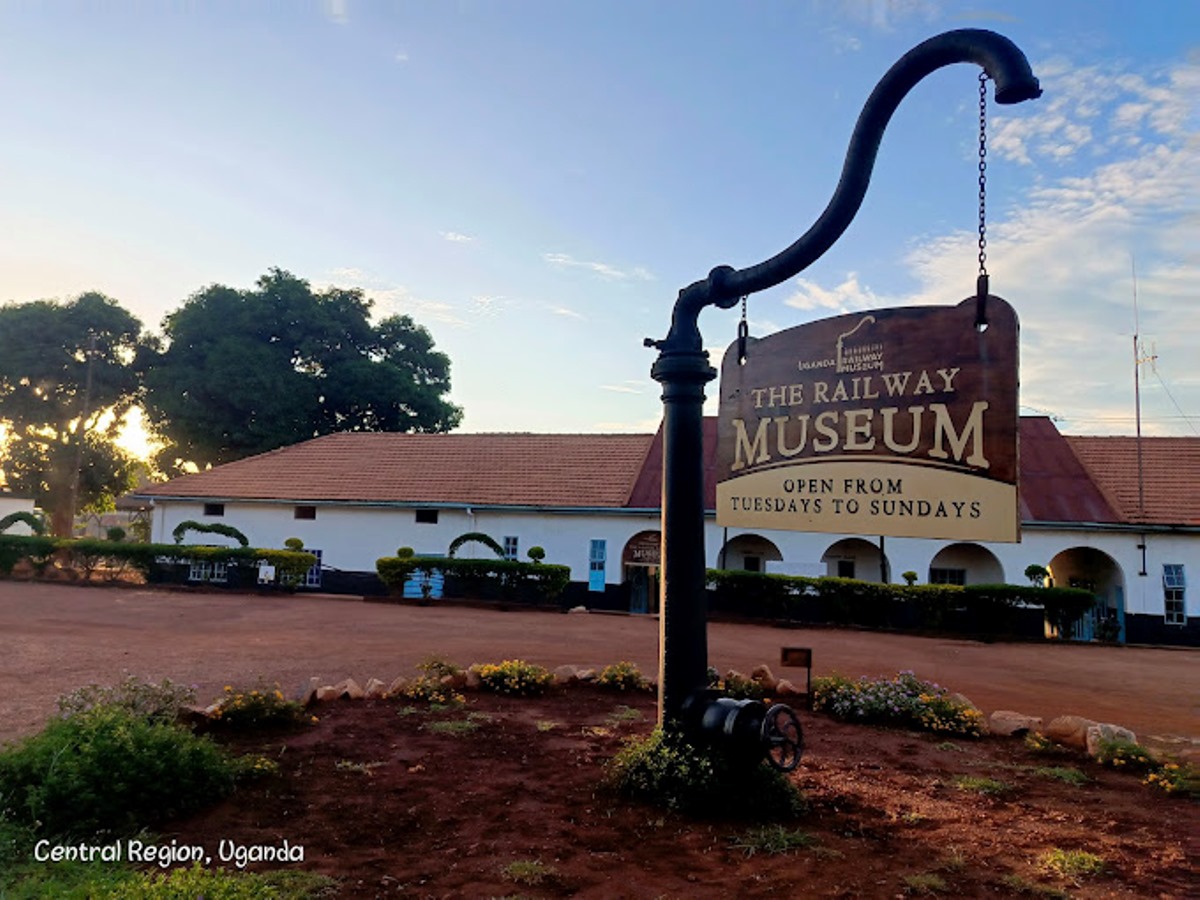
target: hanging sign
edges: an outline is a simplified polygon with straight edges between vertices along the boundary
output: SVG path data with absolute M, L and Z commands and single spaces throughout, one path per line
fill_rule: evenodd
M 1018 320 L 1012 306 L 997 296 L 987 297 L 987 328 L 981 331 L 975 327 L 977 302 L 974 296 L 953 307 L 904 307 L 838 316 L 747 341 L 744 361 L 740 361 L 737 341 L 726 351 L 721 371 L 717 459 L 717 523 L 729 527 L 1002 542 L 1019 542 L 1017 431 Z

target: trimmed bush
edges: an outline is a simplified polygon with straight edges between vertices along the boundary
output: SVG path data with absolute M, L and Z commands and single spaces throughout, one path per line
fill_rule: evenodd
M 914 630 L 925 629 L 967 634 L 1002 634 L 1020 631 L 1023 616 L 1029 632 L 1027 608 L 1044 608 L 1046 618 L 1065 631 L 1096 602 L 1089 592 L 1071 588 L 1038 588 L 1022 585 L 893 585 L 830 577 L 816 578 L 724 570 L 707 570 L 711 610 L 743 617 Z
M 192 520 L 187 520 L 178 524 L 172 532 L 172 536 L 176 544 L 181 543 L 184 535 L 189 531 L 222 535 L 236 540 L 243 548 L 248 546 L 249 540 L 238 528 L 222 523 L 205 524 Z
M 385 557 L 377 560 L 376 569 L 380 578 L 394 595 L 401 597 L 405 582 L 417 572 L 428 574 L 439 571 L 446 576 L 446 595 L 464 596 L 538 605 L 550 605 L 556 602 L 571 579 L 568 566 L 510 560 L 467 560 L 436 557 Z

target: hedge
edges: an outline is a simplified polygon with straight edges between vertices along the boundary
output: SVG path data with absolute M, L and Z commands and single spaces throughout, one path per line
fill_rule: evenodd
M 1020 631 L 1025 609 L 1042 608 L 1046 618 L 1063 633 L 1096 603 L 1093 594 L 1076 588 L 1042 588 L 1020 585 L 912 585 L 878 584 L 842 578 L 791 576 L 723 570 L 707 570 L 711 611 L 753 618 L 919 630 L 932 630 L 979 634 L 1008 634 Z
M 101 565 L 118 571 L 128 567 L 140 572 L 150 583 L 187 582 L 192 561 L 223 563 L 228 566 L 227 587 L 256 585 L 259 561 L 275 566 L 280 585 L 294 586 L 316 562 L 318 558 L 312 553 L 260 548 L 195 546 L 187 545 L 115 542 L 91 538 L 65 539 L 31 536 L 0 535 L 0 574 L 10 575 L 17 562 L 28 558 L 37 568 L 44 568 L 54 552 L 62 553 L 69 565 L 88 578 Z
M 569 566 L 501 559 L 471 560 L 436 557 L 397 557 L 378 558 L 375 568 L 381 580 L 395 596 L 402 595 L 405 582 L 417 571 L 428 575 L 435 571 L 442 572 L 446 580 L 446 596 L 467 596 L 484 599 L 496 599 L 537 605 L 552 604 L 557 601 L 570 580 Z

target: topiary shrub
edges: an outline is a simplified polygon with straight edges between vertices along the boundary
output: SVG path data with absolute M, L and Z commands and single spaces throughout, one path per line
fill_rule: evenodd
M 493 551 L 498 559 L 505 559 L 503 547 L 488 535 L 481 532 L 470 532 L 459 536 L 450 543 L 447 553 L 448 558 L 454 558 L 457 551 L 462 545 L 471 542 L 481 543 Z
M 243 547 L 249 547 L 249 540 L 241 531 L 232 526 L 221 523 L 206 524 L 190 520 L 186 520 L 175 527 L 171 533 L 176 544 L 182 543 L 183 536 L 189 531 L 218 534 L 234 539 Z
M 113 543 L 119 543 L 124 541 L 126 537 L 126 530 L 119 526 L 114 526 L 109 528 L 105 531 L 106 540 Z
M 284 540 L 284 547 L 289 550 L 297 552 L 303 550 L 304 546 L 302 539 L 294 537 L 290 537 Z
M 545 558 L 546 553 L 543 547 L 534 545 L 527 550 L 527 555 L 532 562 L 539 563 Z
M 45 523 L 43 519 L 33 513 L 25 511 L 19 511 L 0 518 L 0 533 L 4 532 L 12 525 L 18 522 L 24 523 L 33 531 L 34 535 L 40 536 L 44 534 L 45 530 Z

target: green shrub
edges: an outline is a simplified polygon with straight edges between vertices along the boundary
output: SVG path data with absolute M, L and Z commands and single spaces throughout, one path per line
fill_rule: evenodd
M 222 523 L 206 524 L 190 520 L 179 523 L 172 532 L 172 536 L 176 544 L 182 543 L 183 536 L 189 531 L 216 534 L 232 538 L 238 542 L 241 547 L 248 547 L 250 541 L 240 530 L 233 526 Z
M 505 559 L 504 548 L 490 536 L 481 532 L 468 532 L 454 539 L 449 546 L 447 553 L 447 558 L 454 558 L 459 548 L 466 543 L 480 543 L 490 549 L 498 559 Z
M 499 694 L 524 697 L 539 696 L 545 693 L 551 685 L 553 678 L 552 674 L 542 666 L 517 659 L 503 661 L 499 664 L 472 665 L 472 670 L 479 676 L 482 689 Z
M 540 563 L 544 560 L 546 553 L 543 547 L 535 545 L 529 548 L 527 552 L 527 555 L 530 560 L 535 563 Z
M 174 683 L 168 679 L 164 679 L 158 684 L 143 681 L 135 676 L 128 674 L 124 680 L 114 685 L 104 686 L 93 683 L 77 689 L 59 697 L 57 703 L 61 716 L 67 717 L 83 713 L 97 707 L 112 707 L 121 709 L 142 719 L 170 724 L 177 720 L 183 707 L 194 703 L 196 698 L 195 689 Z
M 657 728 L 647 737 L 631 739 L 607 765 L 606 783 L 622 796 L 694 815 L 749 817 L 756 819 L 773 819 L 798 815 L 804 808 L 802 797 L 787 777 L 764 763 L 749 766 L 731 761 L 715 749 L 697 746 L 676 731 Z
M 263 873 L 233 872 L 221 868 L 205 869 L 197 862 L 191 867 L 174 869 L 168 872 L 142 872 L 104 895 L 111 900 L 223 900 L 296 900 L 325 895 L 337 885 L 333 879 L 313 873 L 281 870 Z
M 17 511 L 0 518 L 0 533 L 5 532 L 9 527 L 17 522 L 22 522 L 28 526 L 35 536 L 42 536 L 45 532 L 45 520 L 34 513 L 26 511 Z
M 723 679 L 719 680 L 715 686 L 723 695 L 737 699 L 746 699 L 761 700 L 766 698 L 767 692 L 764 686 L 758 682 L 748 677 L 740 675 L 730 670 Z
M 835 717 L 847 721 L 918 728 L 940 733 L 977 737 L 983 733 L 983 716 L 979 710 L 954 698 L 942 686 L 917 679 L 912 672 L 904 671 L 889 679 L 870 679 L 864 676 L 855 682 L 841 675 L 824 676 L 813 680 L 814 709 L 826 711 Z
M 124 541 L 126 537 L 126 530 L 119 526 L 114 526 L 106 529 L 105 536 L 106 540 L 113 543 L 119 543 Z
M 27 558 L 38 568 L 42 568 L 48 563 L 58 544 L 56 538 L 37 535 L 28 536 L 0 534 L 0 575 L 9 576 L 18 562 Z
M 604 668 L 597 678 L 596 682 L 598 686 L 606 689 L 618 691 L 637 691 L 647 689 L 648 683 L 635 663 L 624 661 L 620 661 Z
M 1156 771 L 1151 772 L 1143 781 L 1144 784 L 1151 786 L 1165 793 L 1200 800 L 1200 767 L 1190 763 L 1179 763 L 1171 762 L 1163 765 Z
M 287 700 L 277 682 L 272 688 L 261 684 L 249 689 L 236 689 L 232 686 L 225 686 L 223 695 L 216 703 L 216 708 L 212 714 L 213 719 L 225 727 L 247 729 L 295 725 L 308 720 L 304 708 L 298 701 Z
M 303 550 L 304 544 L 301 538 L 290 537 L 284 540 L 284 548 L 293 551 L 299 551 Z
M 118 707 L 97 706 L 67 718 L 51 721 L 43 731 L 0 752 L 0 814 L 37 830 L 41 834 L 87 838 L 128 834 L 200 808 L 225 795 L 233 786 L 235 765 L 213 742 L 179 727 L 148 720 Z
M 1102 765 L 1139 773 L 1149 772 L 1159 768 L 1159 763 L 1154 759 L 1146 748 L 1137 743 L 1118 739 L 1119 740 L 1100 740 L 1097 746 L 1095 757 Z
M 539 603 L 554 603 L 570 581 L 570 570 L 568 566 L 500 559 L 469 560 L 440 557 L 413 557 L 397 556 L 380 558 L 376 562 L 376 570 L 380 579 L 394 595 L 402 594 L 406 581 L 417 572 L 428 574 L 439 571 L 445 575 L 447 596 L 455 589 L 456 595 L 477 596 L 494 596 L 507 601 Z

